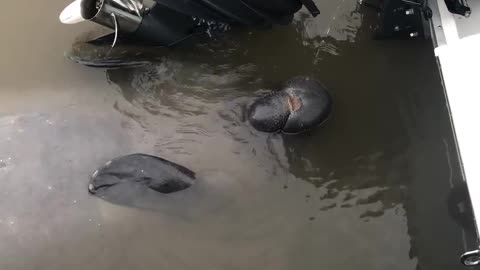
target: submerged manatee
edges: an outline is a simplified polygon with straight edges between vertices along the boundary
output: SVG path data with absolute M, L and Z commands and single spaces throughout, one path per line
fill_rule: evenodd
M 88 189 L 91 194 L 111 202 L 123 205 L 144 208 L 151 208 L 148 204 L 155 201 L 160 194 L 168 194 L 184 190 L 192 186 L 195 181 L 195 173 L 184 167 L 161 158 L 153 156 L 141 154 L 133 154 L 108 161 L 101 169 L 100 167 L 92 176 Z
M 122 37 L 114 47 L 111 46 L 114 39 L 114 34 L 105 35 L 95 39 L 94 37 L 102 34 L 93 32 L 81 37 L 73 43 L 71 48 L 65 52 L 65 57 L 70 60 L 76 63 L 91 67 L 112 69 L 136 67 L 144 66 L 156 63 L 162 62 L 165 57 L 171 57 L 188 61 L 199 61 L 203 62 L 207 59 L 212 60 L 212 46 L 215 47 L 215 41 L 207 37 L 200 35 L 192 37 L 191 40 L 194 44 L 187 42 L 175 46 L 175 48 L 156 46 L 142 42 L 142 43 Z M 218 54 L 213 57 L 220 57 L 224 54 Z
M 123 42 L 113 48 L 110 46 L 113 43 L 114 35 L 107 35 L 99 38 L 87 41 L 80 40 L 74 43 L 69 51 L 65 52 L 65 57 L 70 60 L 77 63 L 91 67 L 104 68 L 114 68 L 137 67 L 147 65 L 154 61 L 155 57 L 151 55 L 152 51 L 160 51 L 164 48 L 151 48 L 135 44 Z
M 290 134 L 294 134 L 303 132 L 321 124 L 326 121 L 332 110 L 332 101 L 331 97 L 322 84 L 312 78 L 306 77 L 295 77 L 287 82 L 283 89 L 270 95 L 266 96 L 255 101 L 248 110 L 248 117 L 249 121 L 255 129 L 264 132 L 282 132 Z

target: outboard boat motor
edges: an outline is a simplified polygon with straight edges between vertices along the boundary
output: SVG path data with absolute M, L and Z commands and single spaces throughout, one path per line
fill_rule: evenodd
M 312 0 L 181 0 L 76 0 L 61 13 L 60 19 L 63 23 L 70 24 L 86 20 L 91 21 L 107 27 L 115 31 L 113 46 L 119 37 L 125 38 L 159 46 L 172 46 L 197 33 L 211 33 L 217 31 L 222 32 L 228 30 L 231 25 L 255 26 L 269 24 L 286 24 L 291 22 L 294 15 L 304 4 L 314 17 L 318 15 L 319 11 Z

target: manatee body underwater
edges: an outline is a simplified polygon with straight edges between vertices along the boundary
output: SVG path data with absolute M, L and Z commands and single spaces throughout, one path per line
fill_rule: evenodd
M 272 133 L 279 132 L 290 134 L 296 134 L 304 132 L 322 124 L 327 120 L 332 110 L 332 98 L 323 85 L 319 82 L 309 77 L 295 77 L 287 82 L 283 88 L 279 91 L 256 100 L 248 109 L 248 119 L 252 126 L 259 131 Z
M 184 190 L 192 186 L 196 180 L 195 173 L 188 169 L 182 166 L 156 156 L 141 154 L 133 154 L 114 159 L 109 161 L 92 175 L 88 188 L 90 193 L 109 202 L 126 206 L 150 209 L 155 209 L 155 205 L 158 201 L 159 195 L 166 195 Z

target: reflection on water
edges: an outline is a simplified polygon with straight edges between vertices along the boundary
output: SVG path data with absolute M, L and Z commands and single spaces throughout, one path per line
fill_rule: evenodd
M 296 26 L 297 32 L 301 33 L 301 38 L 303 45 L 317 50 L 315 58 L 318 58 L 318 55 L 321 51 L 335 55 L 339 54 L 338 49 L 335 45 L 336 41 L 342 41 L 355 42 L 357 32 L 362 23 L 362 14 L 358 12 L 359 6 L 358 2 L 349 0 L 344 0 L 336 2 L 332 2 L 333 6 L 328 6 L 324 16 L 313 18 L 306 12 L 300 12 L 296 14 L 293 24 Z
M 460 191 L 462 183 L 444 98 L 429 41 L 375 41 L 371 39 L 376 14 L 362 8 L 353 0 L 317 2 L 323 14 L 314 20 L 304 11 L 297 14 L 292 25 L 268 30 L 239 30 L 220 40 L 199 43 L 195 46 L 175 49 L 115 48 L 109 57 L 137 61 L 143 66 L 108 70 L 93 70 L 74 65 L 61 58 L 60 46 L 53 41 L 61 37 L 75 37 L 51 19 L 40 22 L 47 27 L 62 29 L 58 37 L 39 41 L 38 46 L 49 53 L 31 53 L 21 46 L 21 39 L 11 41 L 19 48 L 3 47 L 6 60 L 23 57 L 25 62 L 1 66 L 6 81 L 0 85 L 0 176 L 2 183 L 0 204 L 0 269 L 7 269 L 280 269 L 457 269 L 457 256 L 472 244 L 471 218 Z M 155 154 L 191 168 L 198 175 L 199 183 L 184 192 L 162 198 L 160 211 L 152 212 L 115 206 L 89 196 L 86 187 L 91 172 L 110 158 L 134 152 Z M 312 75 L 324 83 L 334 98 L 335 106 L 332 118 L 321 128 L 296 136 L 256 132 L 246 121 L 245 111 L 254 99 L 280 87 L 283 82 L 296 75 Z M 97 59 L 107 52 L 76 44 L 73 49 Z M 52 18 L 64 3 L 58 0 L 48 4 L 56 8 L 46 11 Z M 31 33 L 39 22 L 26 21 Z

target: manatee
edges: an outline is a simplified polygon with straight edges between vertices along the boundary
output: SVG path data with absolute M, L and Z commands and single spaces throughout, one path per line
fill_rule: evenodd
M 144 66 L 152 63 L 156 59 L 152 55 L 152 51 L 161 51 L 163 48 L 150 48 L 131 43 L 123 42 L 113 48 L 110 46 L 113 43 L 114 35 L 110 34 L 99 38 L 87 41 L 80 40 L 74 43 L 71 49 L 64 54 L 66 58 L 72 61 L 89 67 L 106 68 L 123 68 Z
M 118 42 L 112 49 L 112 45 L 115 35 L 113 34 L 104 35 L 98 38 L 94 38 L 102 34 L 94 31 L 79 37 L 65 53 L 66 58 L 76 63 L 90 67 L 111 69 L 140 67 L 162 62 L 165 57 L 171 57 L 188 61 L 199 61 L 204 62 L 206 58 L 212 60 L 212 50 L 211 46 L 216 46 L 216 40 L 201 35 L 197 35 L 191 38 L 189 42 L 182 43 L 174 48 L 157 46 L 143 42 L 139 42 L 125 37 L 120 37 Z M 223 57 L 222 54 L 217 54 L 214 58 Z
M 283 88 L 279 91 L 261 98 L 255 101 L 248 110 L 248 119 L 252 126 L 259 131 L 272 133 L 277 132 L 281 132 L 289 134 L 297 134 L 311 129 L 325 122 L 329 116 L 332 110 L 332 98 L 323 85 L 319 82 L 309 77 L 295 77 L 287 82 Z
M 185 167 L 155 156 L 140 154 L 133 154 L 114 159 L 109 161 L 92 175 L 88 190 L 91 194 L 110 202 L 122 205 L 143 208 L 154 208 L 154 203 L 158 200 L 158 196 L 163 196 L 184 190 L 192 186 L 196 180 L 195 173 Z

